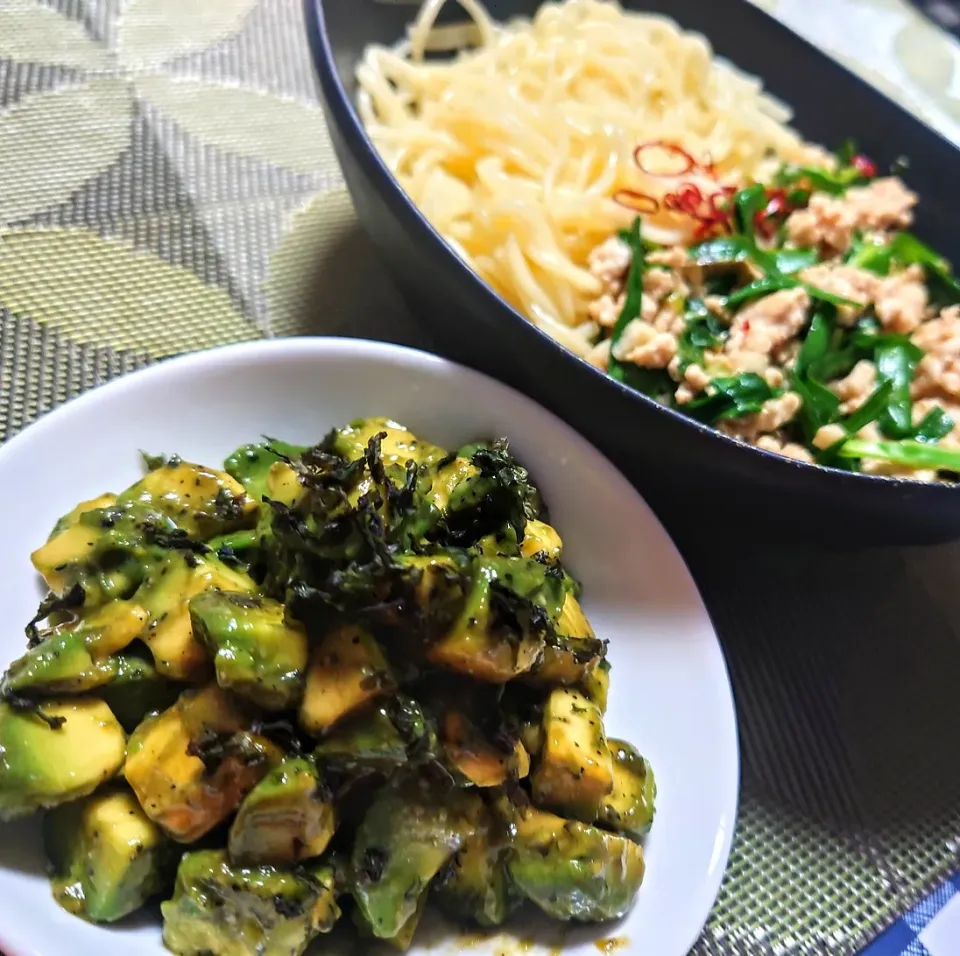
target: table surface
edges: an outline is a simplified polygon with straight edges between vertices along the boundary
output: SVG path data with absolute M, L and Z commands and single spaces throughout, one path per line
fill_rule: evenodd
M 358 227 L 323 122 L 297 0 L 0 0 L 0 441 L 83 388 L 179 352 L 265 335 L 346 334 L 431 346 L 403 306 Z M 748 542 L 724 542 L 720 561 L 715 542 L 693 536 L 680 541 L 724 642 L 738 704 L 743 757 L 741 813 L 727 878 L 708 927 L 695 950 L 698 956 L 828 953 L 854 954 L 960 865 L 960 626 L 960 546 L 847 554 L 805 551 L 781 542 L 759 551 Z M 960 144 L 960 44 L 903 0 L 755 0 Z M 954 956 L 936 937 L 960 939 L 949 883 L 893 929 L 876 956 L 907 952 Z M 926 3 L 945 22 L 952 4 Z

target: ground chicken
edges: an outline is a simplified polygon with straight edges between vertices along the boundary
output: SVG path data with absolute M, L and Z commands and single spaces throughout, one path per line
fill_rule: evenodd
M 923 398 L 945 394 L 960 399 L 960 307 L 952 306 L 943 310 L 938 318 L 924 323 L 912 334 L 912 341 L 926 353 L 918 364 L 911 391 L 915 398 Z
M 880 280 L 874 296 L 875 312 L 884 330 L 902 334 L 909 334 L 918 328 L 926 316 L 928 305 L 928 295 L 924 280 L 924 273 L 922 267 L 914 265 L 900 273 Z
M 760 436 L 774 432 L 793 419 L 802 406 L 802 400 L 796 392 L 787 392 L 781 395 L 767 400 L 758 412 L 740 418 L 727 421 L 717 427 L 726 434 L 753 442 Z
M 814 436 L 812 442 L 818 449 L 825 450 L 831 447 L 846 437 L 846 431 L 841 425 L 833 423 L 821 426 Z
M 876 366 L 868 360 L 860 360 L 846 377 L 834 382 L 830 386 L 841 402 L 840 413 L 845 416 L 850 414 L 862 405 L 875 389 L 876 385 Z
M 860 303 L 862 307 L 840 306 L 838 310 L 838 320 L 843 324 L 851 324 L 874 299 L 880 284 L 880 279 L 876 274 L 864 269 L 844 264 L 824 263 L 804 269 L 799 276 L 809 284 L 832 294 Z
M 825 193 L 816 193 L 811 197 L 808 207 L 791 213 L 786 222 L 787 235 L 791 242 L 800 247 L 817 247 L 829 252 L 843 253 L 849 249 L 855 232 L 881 231 L 905 228 L 912 222 L 912 210 L 918 197 L 897 177 L 876 179 L 867 186 L 850 188 L 844 196 L 832 196 Z
M 609 366 L 611 339 L 605 339 L 593 346 L 587 353 L 586 360 L 596 367 L 606 372 Z
M 619 293 L 625 276 L 629 268 L 632 258 L 631 247 L 617 236 L 612 236 L 593 249 L 588 256 L 588 268 L 591 274 L 600 280 L 604 285 L 606 291 Z
M 793 459 L 809 463 L 814 463 L 813 455 L 805 448 L 797 443 L 781 441 L 778 437 L 770 435 L 761 435 L 754 443 L 756 447 Z
M 745 306 L 734 318 L 730 333 L 724 348 L 725 357 L 732 358 L 744 352 L 765 357 L 797 336 L 806 324 L 810 298 L 805 289 L 797 287 L 777 291 Z
M 613 328 L 623 308 L 625 297 L 622 293 L 616 295 L 606 292 L 588 306 L 588 317 L 603 328 Z
M 676 336 L 668 332 L 660 332 L 651 324 L 641 319 L 633 319 L 626 327 L 612 354 L 620 361 L 632 363 L 643 367 L 661 369 L 666 368 L 677 353 L 678 344 Z

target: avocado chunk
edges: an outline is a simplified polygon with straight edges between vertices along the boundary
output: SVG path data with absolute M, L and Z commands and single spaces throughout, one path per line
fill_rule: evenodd
M 108 655 L 127 646 L 142 630 L 148 619 L 148 612 L 138 605 L 123 601 L 116 601 L 96 610 L 86 618 L 58 625 L 37 635 L 41 640 L 10 666 L 3 681 L 3 688 L 18 694 L 47 695 L 80 693 L 91 690 L 113 680 L 117 673 L 117 660 Z
M 113 600 L 129 598 L 142 581 L 151 565 L 164 555 L 164 545 L 178 530 L 172 520 L 158 511 L 130 502 L 83 512 L 74 524 L 67 526 L 31 555 L 32 562 L 53 593 L 62 596 L 78 587 L 82 589 L 84 609 L 90 610 Z
M 599 814 L 602 801 L 613 789 L 613 768 L 600 713 L 596 706 L 576 689 L 563 687 L 551 692 L 544 710 L 543 723 L 544 735 L 539 762 L 531 777 L 534 801 L 537 805 L 555 809 L 585 822 L 594 822 Z
M 392 691 L 395 685 L 388 663 L 372 634 L 364 628 L 357 625 L 347 625 L 328 633 L 312 653 L 306 679 L 306 687 L 300 714 L 300 722 L 304 729 L 315 736 L 326 733 L 336 724 L 365 706 L 378 697 Z
M 517 812 L 515 841 L 509 857 L 508 868 L 509 876 L 519 891 L 548 915 L 556 919 L 590 922 L 618 919 L 628 911 L 643 880 L 645 865 L 641 846 L 621 836 L 528 807 Z
M 46 814 L 43 824 L 44 847 L 50 866 L 53 895 L 59 905 L 72 914 L 93 922 L 114 922 L 140 908 L 148 899 L 166 888 L 168 877 L 172 877 L 170 844 L 155 825 L 147 818 L 133 794 L 127 788 L 115 786 L 77 802 L 60 807 Z
M 435 876 L 477 827 L 483 804 L 477 796 L 461 790 L 435 791 L 424 781 L 390 783 L 380 791 L 357 830 L 352 857 L 354 877 L 354 898 L 373 935 L 381 939 L 395 938 L 416 912 L 419 900 Z
M 332 929 L 340 914 L 336 901 L 332 868 L 321 865 L 311 868 L 283 869 L 271 866 L 245 866 L 230 863 L 225 851 L 203 850 L 185 853 L 178 870 L 173 898 L 161 905 L 164 923 L 163 940 L 167 948 L 178 956 L 301 956 L 315 937 Z
M 150 471 L 145 477 L 118 496 L 117 503 L 121 507 L 131 502 L 166 515 L 181 531 L 194 538 L 205 539 L 256 524 L 258 506 L 238 481 L 226 473 L 173 458 Z
M 461 847 L 437 877 L 431 891 L 431 897 L 445 913 L 458 920 L 472 922 L 484 927 L 500 926 L 523 901 L 512 885 L 507 872 L 507 855 L 511 839 L 507 827 L 486 810 L 476 831 L 465 839 Z
M 428 465 L 440 460 L 446 455 L 443 449 L 422 440 L 398 423 L 383 417 L 356 420 L 345 427 L 337 430 L 331 435 L 332 451 L 348 461 L 353 461 L 363 456 L 371 439 L 380 434 L 386 433 L 380 444 L 382 461 L 387 465 L 404 465 L 409 460 Z
M 610 673 L 611 665 L 607 659 L 603 659 L 591 670 L 586 673 L 580 682 L 579 688 L 582 692 L 598 709 L 601 715 L 605 714 L 607 707 L 610 679 Z
M 91 499 L 85 500 L 64 515 L 57 521 L 48 538 L 50 540 L 68 528 L 78 523 L 82 515 L 90 511 L 108 508 L 116 503 L 116 494 L 106 493 Z
M 561 560 L 563 546 L 561 538 L 557 531 L 550 525 L 540 520 L 535 519 L 527 521 L 524 527 L 520 551 L 522 557 L 537 558 L 542 561 L 555 564 Z
M 515 780 L 524 778 L 528 775 L 530 766 L 529 756 L 521 741 L 508 739 L 496 742 L 487 738 L 467 715 L 457 710 L 448 710 L 443 716 L 441 737 L 447 765 L 464 784 L 484 788 L 500 786 L 509 779 Z
M 194 633 L 189 610 L 189 601 L 194 596 L 211 589 L 254 594 L 257 586 L 248 575 L 229 567 L 211 554 L 200 556 L 180 551 L 168 552 L 150 571 L 137 593 L 137 600 L 147 608 L 152 617 L 141 638 L 151 651 L 158 671 L 168 679 L 191 682 L 204 682 L 213 670 L 209 655 Z
M 306 757 L 288 757 L 269 772 L 244 800 L 230 829 L 229 840 L 230 857 L 234 862 L 263 863 L 280 865 L 295 863 L 320 856 L 329 843 L 336 829 L 336 815 L 329 790 L 324 785 L 314 761 Z
M 201 690 L 185 692 L 173 707 L 145 721 L 133 734 L 129 743 L 124 773 L 148 817 L 179 843 L 192 843 L 226 819 L 279 759 L 279 749 L 266 739 L 251 732 L 250 721 L 230 696 L 216 685 L 209 685 Z
M 550 569 L 531 559 L 484 558 L 474 559 L 468 593 L 460 614 L 447 634 L 431 646 L 428 656 L 432 663 L 490 683 L 505 683 L 531 670 L 541 655 L 549 616 L 559 614 L 564 580 Z
M 274 499 L 268 484 L 268 477 L 274 466 L 298 459 L 308 449 L 304 446 L 299 446 L 277 441 L 268 441 L 241 446 L 225 460 L 225 471 L 243 486 L 248 496 L 260 501 L 266 496 Z
M 319 763 L 349 776 L 360 776 L 372 772 L 390 774 L 410 761 L 433 755 L 437 749 L 436 734 L 431 722 L 418 703 L 402 695 L 398 696 L 352 719 L 321 742 L 314 752 Z
M 128 733 L 132 733 L 149 714 L 167 709 L 174 704 L 186 687 L 163 678 L 158 672 L 151 658 L 142 650 L 129 649 L 112 658 L 114 673 L 109 683 L 99 687 L 98 695 L 106 702 L 117 719 Z
M 207 589 L 189 600 L 189 610 L 193 633 L 213 659 L 218 685 L 249 699 L 264 709 L 283 710 L 296 706 L 302 695 L 308 652 L 306 633 L 299 624 L 284 621 L 284 606 L 277 601 L 251 594 Z
M 605 826 L 625 834 L 634 839 L 641 839 L 651 828 L 655 812 L 656 784 L 652 768 L 647 760 L 630 744 L 622 740 L 610 739 L 607 744 L 612 757 L 614 790 L 603 799 L 598 822 Z
M 542 657 L 533 668 L 528 678 L 532 683 L 549 686 L 577 684 L 585 679 L 604 657 L 606 650 L 605 643 L 597 639 L 575 596 L 568 592 L 556 622 L 554 632 L 547 637 Z
M 38 705 L 35 711 L 15 709 L 10 703 L 0 703 L 0 820 L 8 820 L 86 796 L 115 775 L 123 765 L 126 739 L 122 728 L 104 702 L 88 698 L 71 700 L 50 700 Z

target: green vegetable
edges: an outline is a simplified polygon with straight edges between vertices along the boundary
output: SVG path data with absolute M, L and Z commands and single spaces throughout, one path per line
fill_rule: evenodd
M 733 205 L 735 213 L 735 225 L 738 232 L 752 238 L 755 234 L 755 225 L 756 217 L 766 208 L 768 201 L 766 187 L 761 184 L 755 184 L 738 191 L 733 198 Z
M 166 947 L 177 956 L 301 956 L 315 937 L 332 929 L 341 914 L 336 902 L 332 867 L 322 865 L 296 870 L 285 870 L 270 866 L 241 866 L 230 863 L 225 852 L 212 850 L 185 853 L 178 871 L 174 896 L 161 907 L 164 921 L 163 938 Z
M 748 261 L 755 250 L 755 245 L 748 236 L 740 235 L 734 235 L 708 240 L 691 248 L 688 253 L 692 261 L 700 266 L 729 265 Z
M 285 710 L 296 706 L 302 696 L 308 653 L 307 640 L 303 627 L 285 620 L 283 604 L 256 595 L 208 589 L 190 599 L 189 610 L 194 635 L 212 657 L 220 686 L 247 698 L 267 710 Z
M 917 347 L 907 342 L 900 344 L 879 344 L 876 350 L 875 356 L 878 383 L 890 383 L 890 389 L 887 406 L 878 418 L 878 425 L 885 436 L 892 438 L 905 438 L 914 435 L 910 387 L 917 364 L 923 353 Z
M 630 371 L 629 366 L 616 358 L 614 352 L 626 328 L 630 322 L 641 315 L 643 291 L 643 276 L 646 268 L 644 247 L 641 231 L 641 218 L 636 216 L 625 239 L 631 249 L 631 261 L 625 285 L 624 304 L 612 330 L 608 373 L 615 380 L 636 386 L 628 377 L 638 374 Z
M 928 285 L 933 299 L 939 305 L 950 305 L 960 302 L 960 283 L 953 274 L 951 266 L 948 261 L 908 232 L 900 232 L 893 239 L 891 245 L 891 254 L 894 259 L 904 265 L 917 264 L 921 265 L 926 269 Z
M 942 470 L 960 474 L 960 450 L 950 449 L 924 441 L 906 439 L 899 441 L 869 441 L 857 439 L 850 439 L 844 443 L 838 452 L 840 456 L 849 459 L 869 458 L 883 460 L 909 468 Z
M 685 409 L 693 418 L 711 424 L 730 418 L 736 418 L 759 411 L 766 401 L 780 394 L 778 390 L 773 389 L 756 373 L 746 372 L 732 377 L 719 377 L 712 380 L 707 393 L 699 396 L 686 405 Z
M 43 824 L 44 847 L 50 867 L 54 899 L 67 912 L 93 922 L 114 922 L 137 910 L 151 897 L 164 890 L 173 874 L 170 864 L 174 859 L 169 843 L 156 826 L 145 815 L 132 793 L 124 788 L 113 787 L 78 802 L 59 807 L 46 815 Z
M 930 410 L 917 427 L 913 436 L 918 441 L 935 443 L 950 433 L 956 425 L 954 421 L 942 408 L 935 407 Z
M 793 164 L 784 165 L 775 178 L 775 184 L 780 187 L 788 187 L 803 183 L 808 184 L 810 188 L 836 196 L 843 195 L 851 186 L 865 185 L 870 179 L 852 165 L 841 163 L 835 171 L 823 167 L 801 166 Z
M 879 384 L 874 391 L 862 405 L 843 421 L 843 425 L 848 434 L 855 435 L 868 424 L 878 419 L 888 407 L 894 387 L 893 381 L 888 380 Z
M 788 248 L 781 248 L 774 252 L 776 271 L 783 275 L 791 275 L 817 264 L 819 257 L 817 250 L 801 248 L 794 249 Z

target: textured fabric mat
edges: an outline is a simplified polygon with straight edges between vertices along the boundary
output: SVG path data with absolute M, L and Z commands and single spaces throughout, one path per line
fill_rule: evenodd
M 344 191 L 319 106 L 297 0 L 0 0 L 0 441 L 77 392 L 162 358 L 193 349 L 266 335 L 338 333 L 428 345 L 378 268 Z M 740 710 L 743 757 L 742 809 L 728 876 L 697 954 L 853 953 L 960 862 L 960 594 L 953 581 L 960 554 L 956 548 L 846 556 L 785 551 L 759 556 L 717 551 L 691 539 L 684 547 L 725 644 Z M 953 90 L 958 46 L 898 0 L 763 0 L 763 4 L 870 77 L 960 142 L 960 102 Z

